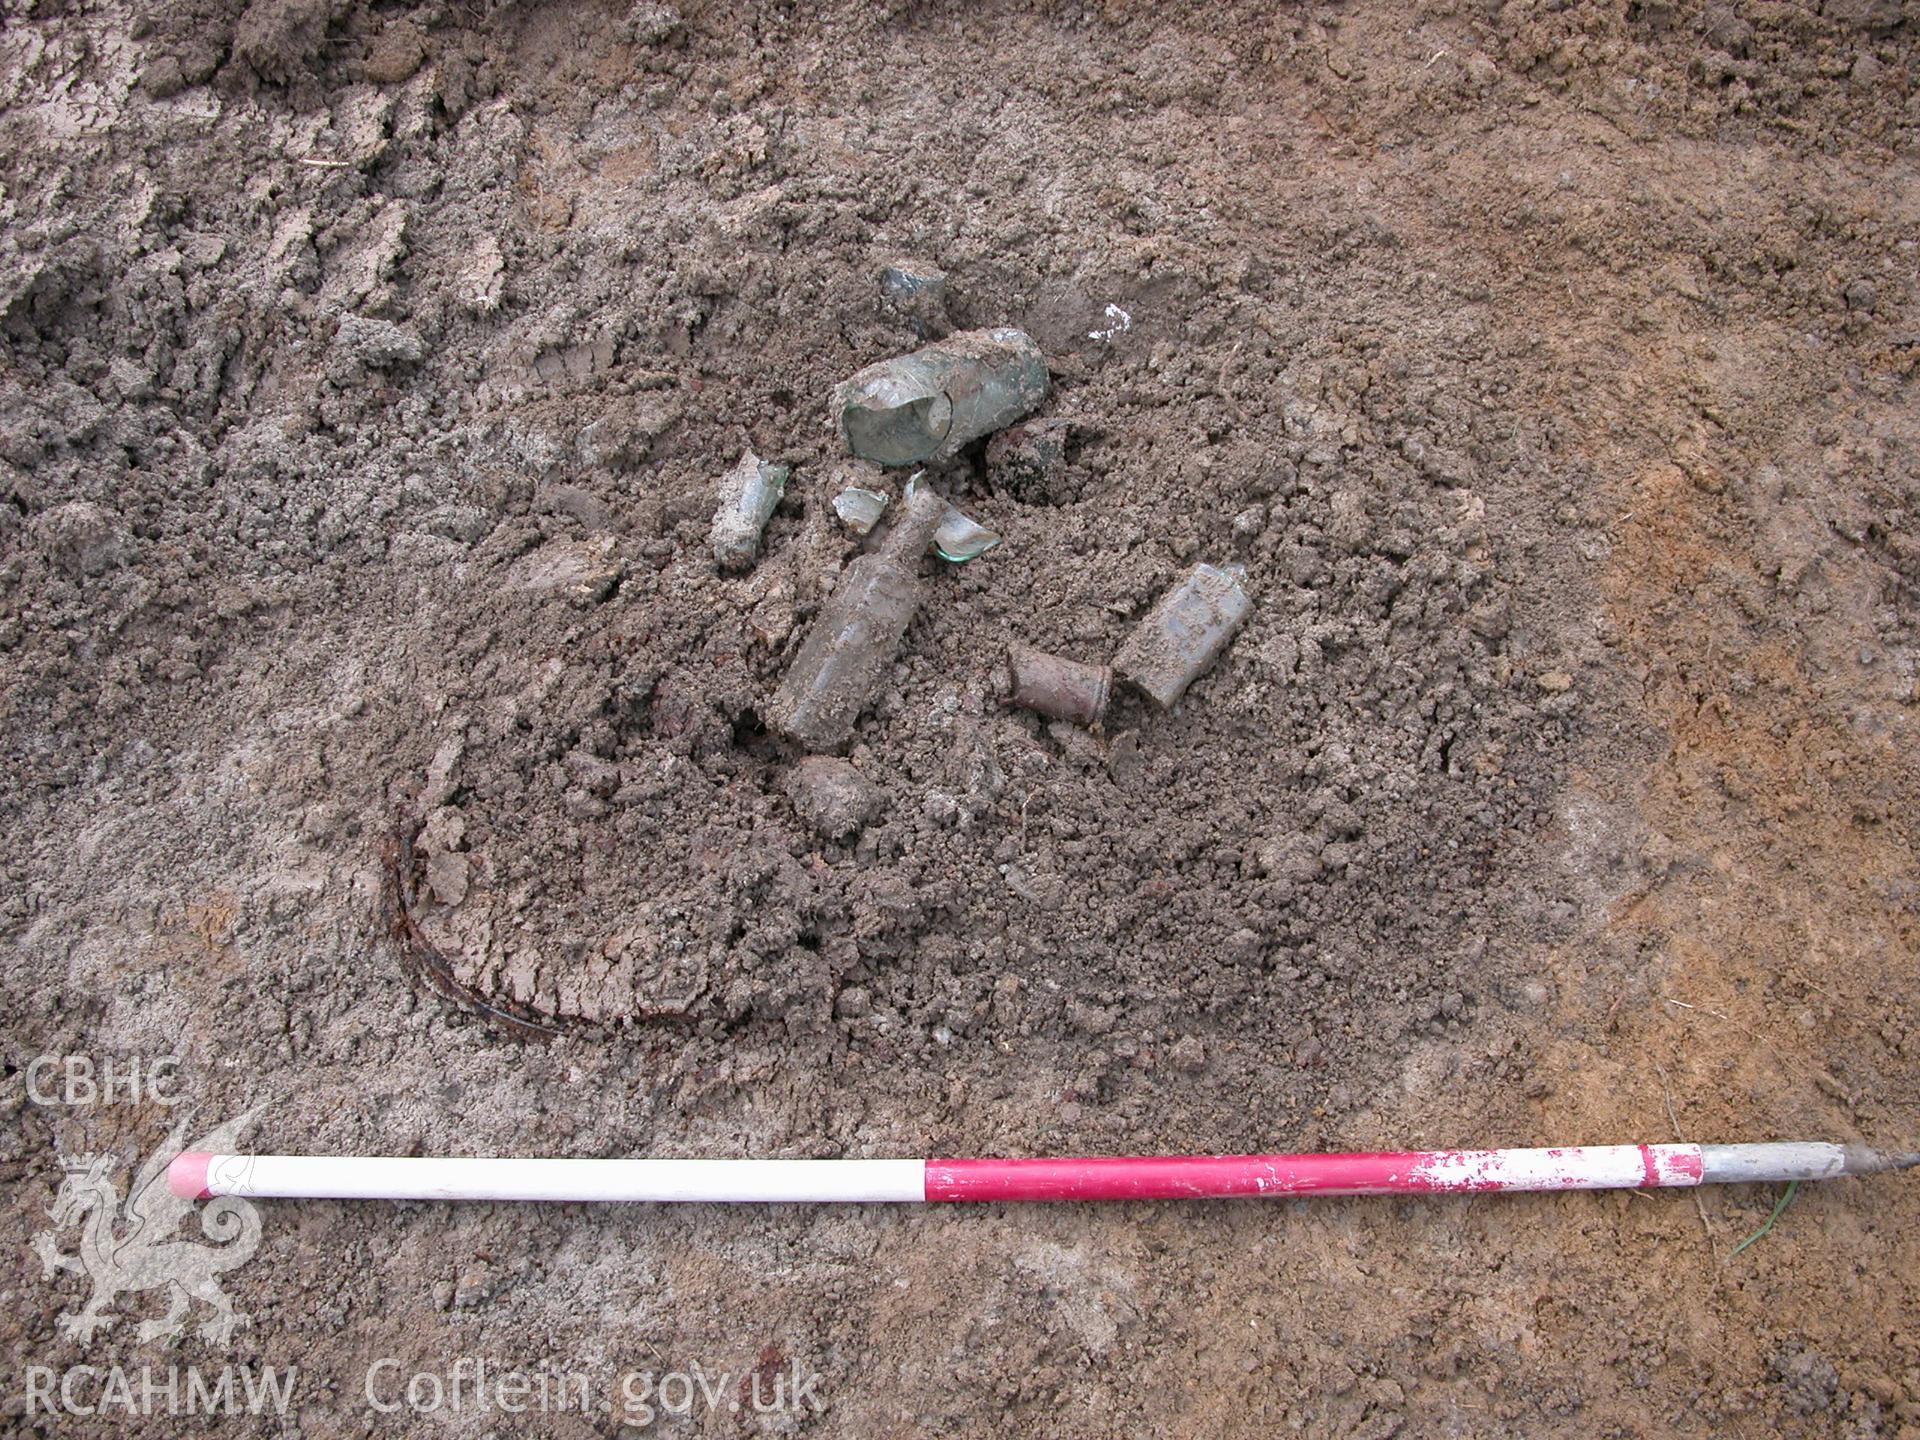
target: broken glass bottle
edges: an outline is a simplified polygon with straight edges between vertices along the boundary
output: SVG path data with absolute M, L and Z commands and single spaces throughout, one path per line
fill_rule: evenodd
M 773 701 L 769 720 L 773 727 L 812 752 L 837 750 L 850 739 L 857 718 L 870 704 L 892 662 L 924 588 L 919 572 L 922 557 L 947 512 L 947 501 L 927 486 L 905 501 L 877 551 L 853 559 L 818 616 Z
M 1030 336 L 1015 328 L 960 332 L 913 353 L 866 367 L 835 388 L 833 409 L 845 440 L 854 456 L 888 466 L 903 466 L 955 455 L 969 442 L 996 431 L 1032 411 L 1048 393 L 1047 362 Z
M 1123 644 L 1113 661 L 1115 673 L 1164 709 L 1173 705 L 1191 684 L 1214 663 L 1252 609 L 1243 567 L 1199 564 L 1147 614 Z

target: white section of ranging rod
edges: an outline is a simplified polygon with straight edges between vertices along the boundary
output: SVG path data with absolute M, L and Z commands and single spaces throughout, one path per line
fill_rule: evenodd
M 198 1181 L 193 1194 L 275 1198 L 540 1201 L 777 1202 L 917 1202 L 924 1199 L 924 1160 L 556 1159 L 211 1155 L 197 1177 L 195 1158 L 184 1154 L 169 1173 L 176 1194 Z
M 1708 1146 L 1684 1143 L 1523 1149 L 1309 1154 L 852 1160 L 447 1158 L 248 1156 L 184 1152 L 169 1164 L 169 1185 L 182 1197 L 681 1202 L 914 1202 L 1163 1199 L 1455 1193 L 1681 1187 L 1710 1183 L 1807 1181 L 1914 1167 L 1920 1157 L 1815 1141 Z
M 1816 1142 L 1768 1142 L 1701 1146 L 1702 1184 L 1803 1181 L 1872 1174 L 1913 1167 L 1920 1162 L 1920 1156 L 1895 1152 L 1881 1152 L 1863 1146 Z

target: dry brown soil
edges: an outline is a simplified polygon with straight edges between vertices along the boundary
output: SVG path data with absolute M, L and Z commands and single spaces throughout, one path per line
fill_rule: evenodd
M 2 1428 L 15 1435 L 203 1434 L 205 1419 L 33 1412 L 27 1366 L 299 1366 L 289 1417 L 223 1418 L 220 1434 L 1920 1436 L 1920 1182 L 1893 1176 L 1808 1189 L 1745 1251 L 1778 1191 L 913 1211 L 265 1205 L 260 1251 L 225 1283 L 251 1324 L 230 1343 L 138 1341 L 158 1295 L 123 1295 L 120 1324 L 82 1345 L 57 1324 L 87 1293 L 29 1252 L 74 1156 L 108 1150 L 120 1168 L 251 1108 L 248 1147 L 300 1152 L 904 1156 L 1803 1138 L 1920 1143 L 1916 706 L 1920 659 L 1920 108 L 1913 0 L 1141 7 L 224 3 L 6 3 L 0 33 L 0 1092 Z M 963 569 L 927 561 L 927 599 L 848 757 L 878 792 L 879 814 L 845 840 L 818 834 L 789 794 L 797 754 L 764 727 L 767 702 L 856 541 L 827 503 L 855 474 L 826 416 L 832 383 L 944 326 L 1024 325 L 1047 350 L 1066 463 L 1038 481 L 972 449 L 934 478 L 1005 543 Z M 1009 642 L 1100 661 L 1194 561 L 1245 565 L 1255 611 L 1221 662 L 1168 714 L 1123 699 L 1093 732 L 1007 708 L 998 671 Z M 459 1357 L 613 1383 L 628 1372 L 729 1374 L 692 1413 L 396 1413 L 368 1406 L 369 1365 L 445 1374 Z M 717 482 L 747 445 L 794 471 L 755 568 L 722 576 L 705 541 Z M 178 1061 L 183 1103 L 37 1104 L 25 1081 L 36 1055 Z M 735 1414 L 742 1376 L 816 1371 L 825 1413 Z M 947 273 L 944 317 L 889 310 L 878 277 L 897 258 Z

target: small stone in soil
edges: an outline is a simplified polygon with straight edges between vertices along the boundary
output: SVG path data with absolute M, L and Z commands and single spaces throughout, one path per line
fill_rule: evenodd
M 1175 1042 L 1170 1049 L 1168 1057 L 1173 1069 L 1185 1072 L 1196 1072 L 1205 1067 L 1206 1055 L 1203 1042 L 1194 1036 L 1186 1036 Z
M 877 813 L 881 799 L 880 791 L 847 760 L 815 756 L 800 760 L 789 776 L 787 791 L 800 817 L 821 837 L 837 841 L 853 835 Z

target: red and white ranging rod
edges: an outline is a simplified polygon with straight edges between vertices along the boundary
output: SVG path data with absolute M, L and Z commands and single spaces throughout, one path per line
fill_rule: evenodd
M 1821 1180 L 1920 1166 L 1920 1156 L 1817 1141 L 1717 1145 L 1676 1144 L 1338 1154 L 990 1159 L 576 1159 L 349 1157 L 181 1153 L 169 1165 L 169 1186 L 181 1197 L 608 1202 L 902 1202 L 1131 1200 L 1585 1190 Z

